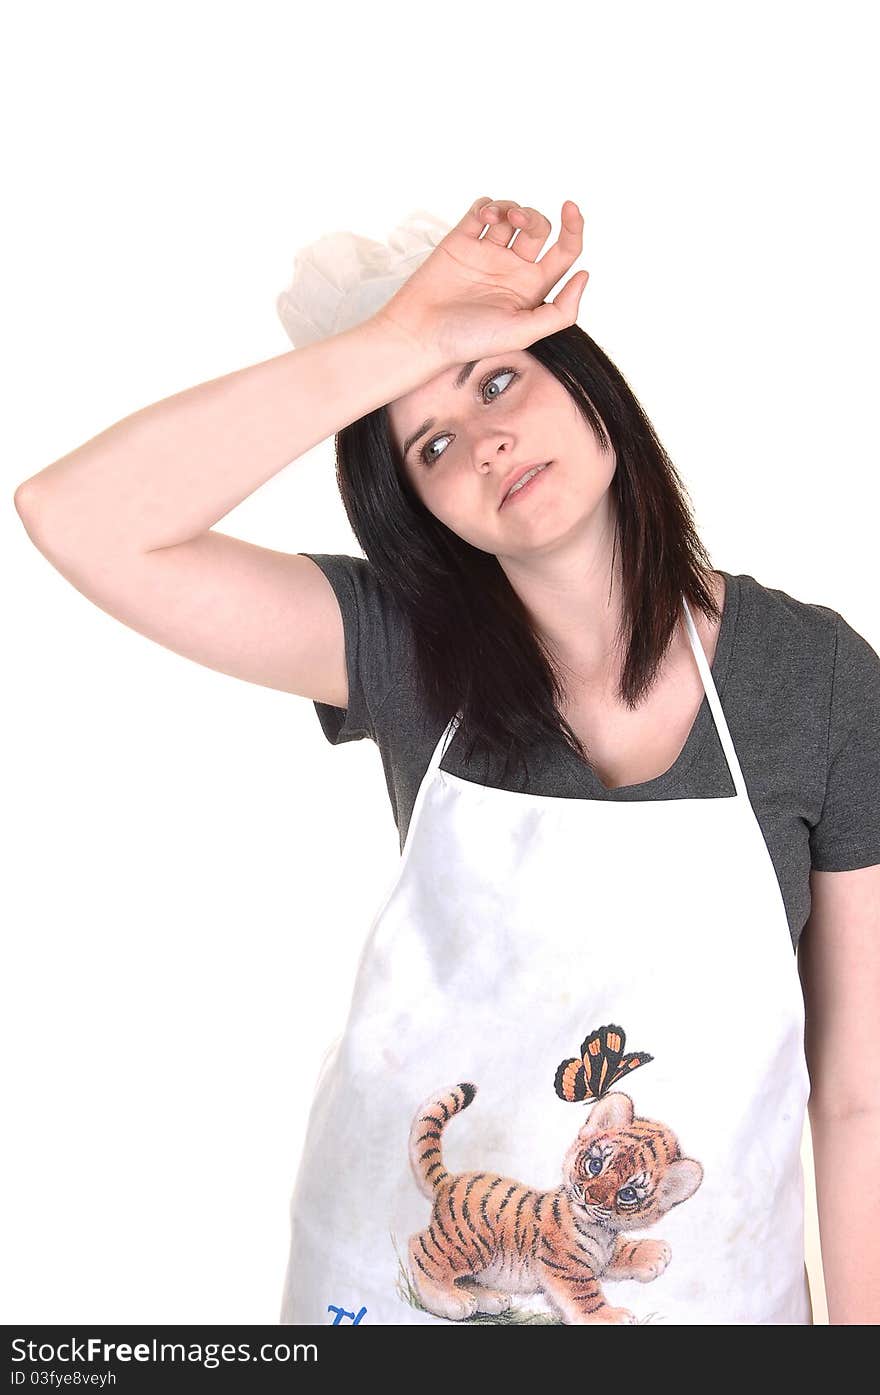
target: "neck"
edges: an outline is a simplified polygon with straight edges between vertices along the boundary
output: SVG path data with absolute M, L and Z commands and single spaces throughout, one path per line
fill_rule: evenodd
M 603 687 L 613 684 L 622 656 L 617 634 L 623 617 L 620 556 L 619 551 L 611 570 L 615 516 L 609 490 L 599 506 L 577 535 L 555 543 L 551 549 L 524 557 L 498 558 L 509 580 L 526 607 L 536 631 L 552 651 L 563 672 L 579 682 Z

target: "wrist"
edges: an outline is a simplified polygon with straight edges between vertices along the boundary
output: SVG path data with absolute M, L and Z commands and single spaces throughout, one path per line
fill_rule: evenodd
M 444 360 L 430 336 L 417 334 L 396 322 L 380 310 L 360 326 L 365 332 L 367 339 L 372 342 L 380 353 L 401 353 L 412 370 L 420 375 L 416 381 L 424 382 L 454 365 Z

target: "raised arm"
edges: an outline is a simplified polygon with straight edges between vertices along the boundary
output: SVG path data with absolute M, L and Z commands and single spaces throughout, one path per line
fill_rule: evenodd
M 23 482 L 15 492 L 15 505 L 30 538 L 51 564 L 87 598 L 132 629 L 194 661 L 242 679 L 345 708 L 348 698 L 341 614 L 332 587 L 312 559 L 263 548 L 214 530 L 213 525 L 281 469 L 354 420 L 430 379 L 446 365 L 393 326 L 371 319 L 355 328 L 196 386 L 133 413 Z
M 178 653 L 234 676 L 343 707 L 348 703 L 342 622 L 334 592 L 312 559 L 257 547 L 213 530 L 214 524 L 275 473 L 327 437 L 376 408 L 403 396 L 452 365 L 529 344 L 574 322 L 588 272 L 572 275 L 550 303 L 545 298 L 581 252 L 583 219 L 573 201 L 564 202 L 559 239 L 537 259 L 551 226 L 543 215 L 507 201 L 497 206 L 480 197 L 400 287 L 389 303 L 363 325 L 187 390 L 129 416 L 24 482 L 15 493 L 16 507 L 34 544 L 77 589 L 117 619 Z M 523 222 L 511 247 L 506 215 L 512 207 Z

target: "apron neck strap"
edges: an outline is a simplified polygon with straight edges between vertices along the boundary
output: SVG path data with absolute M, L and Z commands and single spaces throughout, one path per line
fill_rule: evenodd
M 445 728 L 436 744 L 425 774 L 426 779 L 431 776 L 438 767 L 451 739 L 459 725 L 463 714 L 460 708 Z
M 738 796 L 748 801 L 747 788 L 709 665 L 686 599 L 682 595 L 682 602 L 686 627 L 718 734 Z

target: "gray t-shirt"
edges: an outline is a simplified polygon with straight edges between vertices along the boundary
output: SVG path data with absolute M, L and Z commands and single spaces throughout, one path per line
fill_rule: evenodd
M 727 587 L 712 672 L 754 809 L 780 882 L 794 946 L 810 913 L 809 869 L 840 871 L 880 864 L 880 656 L 834 609 L 796 600 L 781 590 L 765 587 L 749 575 L 723 572 Z M 378 745 L 402 850 L 417 791 L 442 730 L 428 727 L 416 693 L 412 634 L 408 621 L 364 557 L 303 552 L 319 566 L 336 593 L 343 619 L 349 692 L 348 709 L 314 703 L 323 732 L 332 745 L 368 737 Z M 487 757 L 466 764 L 464 740 L 452 738 L 442 759 L 442 768 L 459 777 L 522 792 L 561 797 L 615 800 L 715 798 L 736 793 L 708 702 L 705 696 L 688 739 L 672 766 L 656 779 L 608 790 L 563 740 L 538 747 L 525 775 L 516 764 L 505 780 Z

